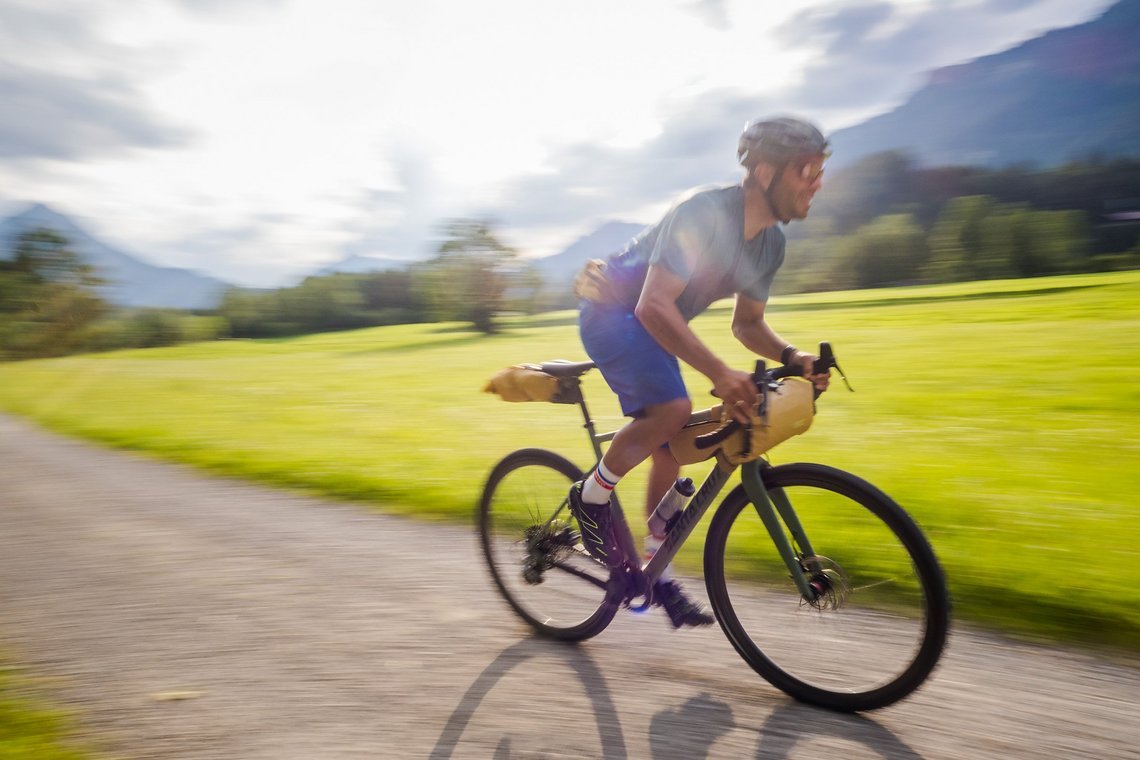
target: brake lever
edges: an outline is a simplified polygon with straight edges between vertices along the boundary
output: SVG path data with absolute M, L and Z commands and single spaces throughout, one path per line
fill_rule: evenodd
M 834 365 L 836 370 L 840 376 L 850 393 L 855 391 L 849 382 L 845 374 L 839 365 L 837 361 L 834 361 Z
M 849 392 L 854 392 L 854 390 L 840 366 L 838 364 L 837 359 L 829 342 L 821 342 L 819 357 L 814 363 L 812 368 L 814 374 L 822 374 L 826 373 L 834 366 L 843 381 Z

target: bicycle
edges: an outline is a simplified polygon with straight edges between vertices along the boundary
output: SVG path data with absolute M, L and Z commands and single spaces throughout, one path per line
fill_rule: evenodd
M 483 491 L 478 516 L 482 548 L 496 586 L 513 610 L 540 634 L 566 641 L 580 641 L 601 633 L 623 607 L 638 611 L 651 607 L 653 583 L 682 546 L 737 468 L 742 480 L 721 502 L 704 537 L 705 586 L 717 621 L 736 651 L 764 679 L 797 700 L 844 712 L 879 709 L 906 697 L 924 682 L 938 663 L 949 631 L 950 603 L 944 574 L 930 545 L 915 521 L 884 492 L 854 475 L 820 463 L 771 464 L 759 455 L 780 441 L 777 427 L 802 406 L 805 392 L 813 416 L 819 392 L 801 378 L 798 366 L 769 369 L 759 360 L 753 378 L 760 396 L 751 427 L 730 420 L 718 406 L 697 413 L 669 445 L 683 465 L 715 457 L 714 466 L 686 507 L 674 518 L 664 543 L 644 567 L 616 493 L 613 500 L 614 526 L 628 560 L 612 571 L 586 553 L 569 511 L 567 496 L 570 485 L 584 476 L 580 467 L 553 451 L 528 447 L 509 454 L 492 469 Z M 594 368 L 594 363 L 556 361 L 532 366 L 552 391 L 537 398 L 579 406 L 596 459 L 615 432 L 598 433 L 581 390 L 581 376 Z M 841 371 L 828 343 L 822 345 L 815 372 Z

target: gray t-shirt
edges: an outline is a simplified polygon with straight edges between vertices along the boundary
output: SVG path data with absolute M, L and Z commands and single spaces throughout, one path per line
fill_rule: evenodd
M 744 240 L 744 199 L 742 186 L 725 187 L 699 188 L 678 201 L 658 224 L 643 231 L 622 251 L 612 256 L 607 263 L 607 276 L 617 288 L 622 304 L 632 309 L 637 304 L 649 265 L 661 266 L 685 281 L 686 286 L 676 303 L 685 319 L 689 321 L 715 301 L 738 293 L 756 301 L 767 302 L 774 275 L 784 261 L 785 239 L 783 231 L 777 226 L 766 228 L 751 240 Z

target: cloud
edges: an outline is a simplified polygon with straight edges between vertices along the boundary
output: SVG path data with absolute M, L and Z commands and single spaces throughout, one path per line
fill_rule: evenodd
M 1088 18 L 1089 13 L 1108 4 L 1102 0 L 1088 0 L 1078 3 L 1055 0 L 990 0 L 984 3 L 942 2 L 918 13 L 901 4 L 875 0 L 857 4 L 841 3 L 811 8 L 797 13 L 776 31 L 776 37 L 823 41 L 814 59 L 804 70 L 802 86 L 791 96 L 798 105 L 808 109 L 834 109 L 875 106 L 883 112 L 922 85 L 928 71 L 1010 48 L 1033 34 Z
M 171 0 L 175 5 L 193 13 L 205 15 L 231 15 L 237 12 L 248 11 L 254 11 L 279 7 L 285 5 L 285 0 Z
M 77 160 L 98 158 L 135 148 L 165 148 L 186 146 L 196 136 L 190 129 L 162 118 L 144 94 L 144 85 L 155 70 L 169 63 L 169 52 L 147 45 L 128 46 L 109 41 L 102 33 L 105 24 L 123 14 L 120 0 L 62 0 L 48 4 L 11 0 L 0 0 L 0 103 L 0 159 L 25 163 L 41 160 Z M 269 9 L 283 4 L 284 0 L 170 0 L 171 6 L 197 16 L 214 16 Z
M 191 137 L 189 130 L 169 124 L 152 112 L 138 85 L 120 72 L 147 70 L 138 53 L 107 42 L 98 36 L 99 4 L 47 9 L 11 1 L 0 3 L 0 12 L 6 20 L 0 28 L 0 159 L 31 161 L 39 159 L 74 160 L 110 154 L 132 147 L 166 147 L 185 144 Z
M 352 218 L 345 226 L 350 238 L 339 250 L 344 256 L 359 255 L 395 258 L 422 258 L 431 252 L 433 233 L 444 215 L 464 215 L 467 210 L 450 209 L 441 195 L 444 190 L 426 151 L 415 147 L 412 143 L 402 141 L 392 147 L 395 187 L 364 190 L 350 200 Z
M 748 120 L 782 111 L 774 99 L 745 96 L 735 92 L 711 91 L 687 103 L 662 121 L 660 134 L 632 149 L 610 148 L 593 143 L 571 146 L 552 157 L 548 172 L 523 178 L 510 188 L 498 205 L 503 217 L 512 227 L 524 228 L 627 216 L 638 213 L 648 205 L 659 204 L 696 185 L 737 180 L 741 174 L 734 157 L 740 131 Z
M 130 147 L 156 148 L 183 145 L 191 139 L 191 132 L 168 124 L 147 111 L 146 104 L 129 82 L 114 76 L 87 79 L 56 75 L 42 70 L 28 69 L 0 63 L 0 159 L 79 159 L 95 155 L 103 156 Z
M 732 26 L 727 7 L 726 0 L 696 0 L 685 8 L 694 14 L 710 27 L 719 31 L 729 31 Z
M 1006 13 L 1017 12 L 1025 9 L 1035 4 L 1039 0 L 987 0 L 984 4 L 986 8 L 990 9 L 999 14 Z

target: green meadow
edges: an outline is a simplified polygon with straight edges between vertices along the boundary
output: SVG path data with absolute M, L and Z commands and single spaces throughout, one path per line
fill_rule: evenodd
M 1140 303 L 1140 272 L 791 296 L 773 299 L 768 318 L 781 334 L 803 348 L 830 339 L 856 393 L 848 393 L 838 378 L 820 402 L 813 429 L 771 451 L 772 462 L 816 461 L 847 469 L 879 486 L 906 507 L 924 527 L 948 573 L 958 619 L 1024 636 L 1140 651 Z M 484 478 L 499 458 L 517 447 L 547 447 L 589 466 L 589 450 L 575 406 L 505 403 L 480 389 L 501 366 L 559 358 L 583 359 L 574 313 L 505 319 L 503 333 L 486 337 L 457 324 L 409 325 L 277 340 L 215 342 L 0 365 L 0 407 L 55 430 L 224 474 L 361 502 L 427 520 L 471 523 Z M 721 354 L 747 369 L 753 360 L 729 335 L 730 304 L 721 304 L 696 320 L 693 327 Z M 586 398 L 603 428 L 621 423 L 615 401 L 595 372 L 585 378 Z M 627 510 L 638 510 L 644 474 L 635 472 L 621 485 Z M 697 407 L 711 404 L 707 380 L 691 372 L 687 378 Z M 699 573 L 700 547 L 692 541 L 680 561 Z M 685 473 L 700 479 L 708 465 L 694 465 Z
M 27 696 L 28 680 L 0 657 L 0 758 L 7 760 L 83 760 L 97 756 L 78 741 L 71 727 L 74 721 L 73 716 L 48 706 L 35 697 Z

